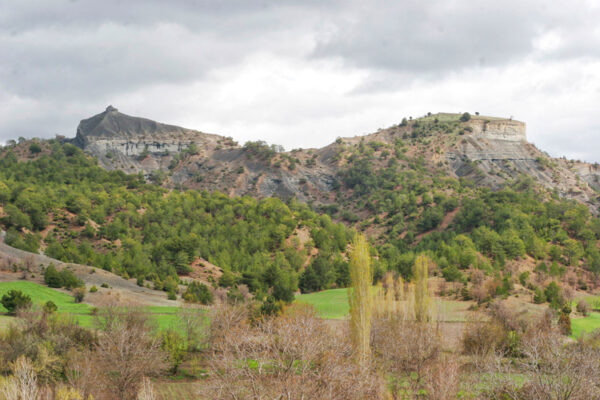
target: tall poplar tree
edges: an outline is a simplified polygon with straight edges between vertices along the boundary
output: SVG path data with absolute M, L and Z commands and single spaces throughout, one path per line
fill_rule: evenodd
M 364 365 L 369 361 L 370 355 L 370 343 L 371 321 L 373 304 L 372 281 L 373 277 L 368 243 L 363 234 L 358 234 L 355 239 L 350 254 L 350 258 L 349 269 L 351 282 L 351 286 L 349 298 L 351 335 L 355 353 L 360 364 Z

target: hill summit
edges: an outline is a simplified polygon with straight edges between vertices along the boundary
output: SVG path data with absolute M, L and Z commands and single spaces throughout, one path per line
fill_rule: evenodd
M 254 197 L 278 196 L 284 198 L 294 197 L 302 201 L 325 205 L 338 202 L 336 197 L 349 195 L 348 175 L 359 160 L 366 158 L 368 166 L 376 175 L 394 162 L 404 169 L 418 169 L 419 174 L 430 176 L 442 173 L 449 177 L 468 179 L 478 185 L 498 189 L 521 176 L 526 176 L 546 188 L 554 190 L 561 196 L 578 200 L 596 210 L 600 185 L 600 170 L 597 165 L 552 158 L 527 141 L 525 122 L 508 119 L 466 114 L 439 113 L 415 119 L 404 119 L 398 124 L 368 135 L 336 139 L 334 143 L 319 149 L 298 149 L 286 152 L 279 146 L 268 145 L 261 141 L 247 143 L 242 147 L 231 138 L 166 124 L 124 114 L 111 105 L 103 112 L 80 122 L 74 144 L 97 157 L 101 165 L 109 170 L 120 169 L 128 173 L 143 173 L 146 177 L 164 185 L 221 191 L 230 195 L 250 195 Z

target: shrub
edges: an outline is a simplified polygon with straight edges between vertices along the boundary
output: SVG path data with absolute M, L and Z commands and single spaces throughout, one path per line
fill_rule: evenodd
M 558 309 L 564 302 L 560 287 L 558 285 L 555 281 L 552 281 L 546 288 L 544 293 L 547 301 L 550 303 L 553 308 Z
M 67 269 L 63 269 L 60 273 L 52 263 L 45 269 L 44 275 L 44 280 L 46 284 L 50 287 L 57 288 L 63 288 L 69 289 L 76 288 L 84 286 L 84 282 L 77 278 L 73 272 Z
M 54 288 L 58 288 L 62 287 L 63 282 L 59 273 L 54 265 L 55 264 L 50 263 L 46 269 L 44 273 L 44 282 L 50 287 Z
M 527 285 L 527 281 L 529 277 L 530 274 L 529 271 L 525 271 L 520 274 L 519 275 L 519 281 L 523 287 Z
M 106 283 L 102 283 L 101 286 L 103 288 L 109 288 L 109 285 Z
M 187 347 L 184 339 L 177 331 L 170 329 L 162 333 L 161 337 L 162 341 L 161 348 L 167 355 L 168 362 L 171 366 L 171 371 L 174 375 L 178 372 L 178 368 L 184 360 L 187 351 Z
M 184 299 L 189 302 L 199 303 L 207 305 L 208 304 L 212 304 L 214 300 L 213 295 L 208 286 L 202 283 L 198 282 L 191 282 L 183 296 Z
M 219 279 L 218 282 L 219 286 L 224 287 L 230 287 L 234 286 L 236 282 L 235 277 L 231 271 L 225 270 L 223 274 Z
M 470 120 L 471 118 L 471 117 L 470 113 L 466 112 L 461 115 L 460 120 L 462 122 L 466 122 Z
M 562 334 L 568 336 L 572 334 L 571 322 L 570 315 L 566 313 L 562 312 L 559 317 L 558 324 L 560 331 Z
M 535 304 L 541 304 L 545 302 L 546 302 L 546 297 L 544 291 L 543 291 L 538 287 L 536 287 L 534 293 L 533 300 Z
M 177 300 L 177 294 L 173 291 L 169 291 L 167 294 L 168 301 L 169 300 Z
M 43 309 L 44 313 L 49 314 L 51 314 L 57 311 L 57 307 L 55 303 L 49 300 L 44 304 Z
M 29 147 L 30 152 L 34 154 L 39 154 L 42 150 L 40 144 L 36 143 L 32 143 Z
M 90 293 L 94 293 L 98 291 L 97 287 L 94 284 L 89 290 Z
M 81 303 L 83 300 L 85 296 L 85 289 L 83 288 L 75 288 L 73 291 L 73 295 L 76 303 Z
M 15 314 L 18 310 L 22 309 L 26 309 L 30 308 L 32 304 L 31 297 L 18 290 L 10 290 L 8 293 L 2 296 L 1 303 L 7 310 L 10 314 Z
M 589 314 L 590 310 L 590 305 L 584 300 L 580 300 L 577 304 L 576 310 L 581 314 L 584 316 L 586 316 Z

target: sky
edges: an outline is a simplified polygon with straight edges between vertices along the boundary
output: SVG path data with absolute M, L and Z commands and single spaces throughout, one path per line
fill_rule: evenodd
M 124 113 L 232 137 L 241 143 L 259 139 L 282 145 L 287 149 L 324 146 L 337 138 L 365 134 L 399 123 L 403 117 L 417 117 L 430 112 L 478 112 L 484 115 L 512 118 L 526 122 L 528 139 L 551 155 L 600 163 L 600 2 L 595 0 L 492 0 L 281 0 L 277 1 L 239 0 L 101 0 L 5 0 L 0 3 L 0 142 L 23 137 L 75 136 L 78 121 L 103 111 L 110 103 Z

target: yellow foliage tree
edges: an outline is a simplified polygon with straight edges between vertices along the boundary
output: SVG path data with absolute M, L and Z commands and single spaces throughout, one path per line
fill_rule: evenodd
M 426 322 L 430 320 L 431 300 L 428 289 L 429 265 L 430 261 L 428 257 L 424 255 L 420 255 L 416 259 L 413 272 L 414 298 L 414 308 L 415 320 L 418 322 Z
M 373 277 L 371 267 L 371 262 L 368 243 L 363 235 L 358 234 L 354 242 L 350 254 L 349 272 L 352 286 L 350 290 L 349 297 L 351 337 L 353 344 L 355 353 L 360 364 L 364 365 L 370 360 L 370 343 L 371 321 L 373 304 L 372 291 L 371 287 Z

